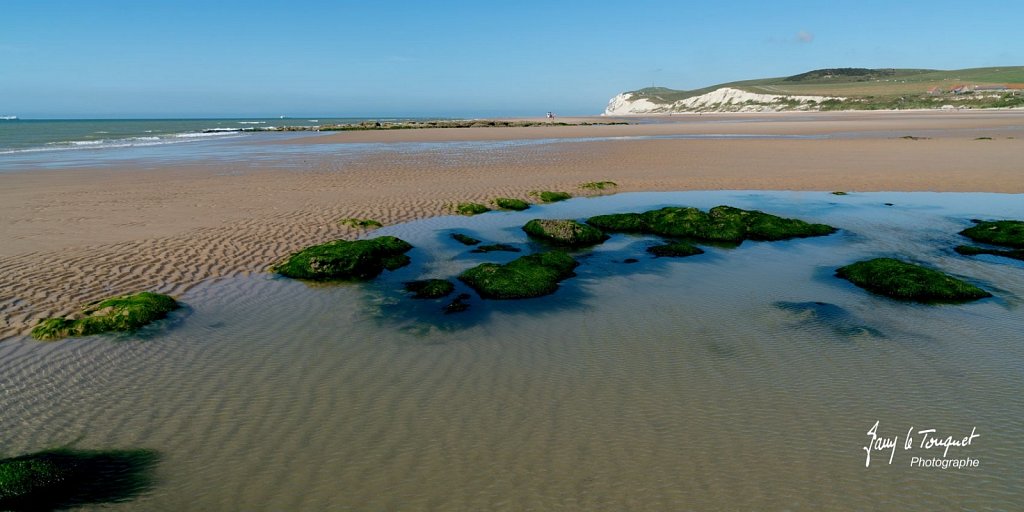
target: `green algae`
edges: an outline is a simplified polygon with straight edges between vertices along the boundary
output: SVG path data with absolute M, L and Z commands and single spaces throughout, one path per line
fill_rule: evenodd
M 500 243 L 496 244 L 482 245 L 469 252 L 474 253 L 505 252 L 520 252 L 522 251 L 518 248 L 507 244 Z
M 527 202 L 519 199 L 500 197 L 494 199 L 493 203 L 499 208 L 508 210 L 521 211 L 528 209 L 531 205 Z
M 153 485 L 153 470 L 159 458 L 157 452 L 149 450 L 119 450 L 95 451 L 56 449 L 0 460 L 0 510 L 56 510 L 92 504 L 125 502 L 151 489 Z
M 1006 250 L 990 249 L 974 246 L 961 245 L 954 248 L 955 251 L 960 254 L 969 256 L 985 254 L 1015 259 L 1024 261 L 1024 250 L 1018 249 Z
M 976 242 L 1005 246 L 1020 249 L 1024 249 L 1024 221 L 1010 220 L 1000 220 L 996 221 L 978 221 L 976 225 L 961 231 L 960 234 L 965 236 Z
M 554 244 L 572 247 L 584 247 L 599 244 L 610 238 L 599 230 L 591 226 L 567 219 L 534 219 L 525 224 L 522 228 L 528 235 Z
M 414 294 L 412 298 L 421 299 L 429 299 L 440 298 L 448 295 L 454 291 L 454 284 L 445 279 L 427 279 L 407 282 L 404 285 L 405 290 Z
M 565 192 L 547 191 L 532 191 L 529 195 L 536 197 L 544 203 L 549 203 L 562 201 L 572 198 L 571 194 Z
M 841 196 L 849 195 L 848 194 L 848 193 L 844 191 L 835 191 L 831 192 L 832 195 Z
M 836 276 L 848 280 L 854 284 L 873 293 L 899 299 L 921 302 L 944 302 L 955 303 L 971 301 L 991 296 L 991 294 L 971 284 L 936 270 L 890 258 L 878 258 L 851 264 L 837 269 Z
M 384 236 L 370 239 L 353 241 L 339 240 L 306 248 L 290 256 L 286 261 L 271 270 L 286 277 L 314 281 L 348 281 L 373 279 L 385 269 L 394 270 L 409 264 L 411 259 L 403 253 L 411 250 L 413 246 L 402 240 L 392 236 Z
M 703 254 L 703 250 L 689 243 L 680 241 L 649 247 L 645 250 L 657 257 L 684 257 Z
M 553 251 L 520 257 L 506 264 L 484 263 L 465 271 L 457 277 L 476 291 L 481 297 L 489 299 L 517 299 L 539 297 L 553 293 L 557 290 L 559 282 L 574 275 L 573 271 L 578 264 L 571 256 L 561 251 Z
M 455 211 L 460 214 L 470 216 L 485 213 L 492 210 L 483 204 L 468 202 L 456 204 L 455 207 Z
M 175 299 L 166 295 L 150 292 L 142 292 L 134 294 L 115 297 L 91 304 L 83 309 L 79 318 L 69 319 L 60 317 L 43 320 L 32 329 L 31 334 L 34 338 L 42 340 L 54 340 L 66 337 L 77 337 L 112 332 L 132 332 L 152 322 L 166 317 L 168 313 L 182 307 Z
M 339 220 L 339 224 L 345 226 L 360 229 L 374 229 L 382 227 L 384 225 L 378 221 L 372 219 L 350 218 Z
M 481 243 L 481 240 L 476 239 L 467 235 L 459 233 L 453 233 L 450 237 L 462 244 L 468 246 L 472 246 Z
M 641 233 L 711 242 L 739 243 L 746 239 L 768 241 L 807 237 L 822 236 L 834 233 L 837 229 L 823 224 L 812 224 L 796 219 L 783 218 L 755 210 L 747 210 L 726 206 L 718 206 L 706 212 L 690 207 L 667 207 L 642 213 L 626 213 L 594 216 L 586 220 L 588 224 L 607 232 Z
M 610 181 L 598 181 L 594 182 L 589 182 L 579 185 L 579 188 L 589 190 L 605 190 L 611 188 L 618 187 L 617 183 Z

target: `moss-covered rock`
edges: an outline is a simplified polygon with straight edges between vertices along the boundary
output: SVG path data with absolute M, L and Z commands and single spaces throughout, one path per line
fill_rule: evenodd
M 607 232 L 647 233 L 676 238 L 686 238 L 701 241 L 739 243 L 746 239 L 757 240 L 776 240 L 827 235 L 836 232 L 835 228 L 822 224 L 812 224 L 796 219 L 783 218 L 754 210 L 747 210 L 726 206 L 718 206 L 706 212 L 690 207 L 668 207 L 638 214 L 632 213 L 602 215 L 589 218 L 586 223 Z
M 345 226 L 360 229 L 374 229 L 382 227 L 382 223 L 372 219 L 350 218 L 339 220 L 339 224 Z
M 1008 220 L 1001 220 L 997 221 L 980 221 L 975 225 L 960 232 L 960 234 L 965 236 L 976 242 L 985 243 L 1010 247 L 1024 249 L 1024 221 Z
M 460 214 L 470 216 L 485 213 L 490 211 L 490 208 L 482 204 L 469 202 L 455 204 L 455 211 Z
M 553 251 L 520 257 L 506 264 L 485 263 L 464 271 L 458 278 L 474 289 L 481 297 L 491 299 L 517 299 L 537 297 L 554 293 L 558 287 L 558 282 L 575 275 L 573 271 L 578 264 L 572 257 L 562 251 Z
M 922 302 L 947 302 L 954 303 L 970 301 L 992 296 L 991 294 L 975 286 L 936 270 L 890 258 L 877 258 L 852 264 L 837 269 L 836 275 L 870 292 L 894 298 Z
M 454 233 L 450 236 L 454 239 L 464 245 L 471 246 L 481 243 L 481 241 L 472 237 L 459 233 Z
M 525 224 L 522 228 L 529 236 L 547 241 L 555 244 L 573 247 L 584 247 L 599 244 L 608 239 L 609 237 L 594 227 L 582 224 L 574 220 L 560 219 L 534 219 Z
M 169 296 L 150 292 L 139 293 L 111 298 L 88 305 L 76 318 L 51 318 L 43 320 L 32 329 L 31 334 L 34 338 L 42 340 L 54 340 L 66 337 L 77 337 L 112 332 L 132 332 L 152 322 L 166 317 L 168 313 L 182 307 L 175 299 Z
M 495 198 L 493 201 L 496 206 L 502 209 L 518 211 L 522 211 L 529 208 L 530 204 L 523 200 L 512 198 L 502 198 Z
M 411 281 L 404 284 L 405 290 L 414 294 L 412 298 L 421 299 L 431 299 L 443 297 L 448 295 L 454 291 L 454 284 L 447 280 L 443 279 L 428 279 L 424 280 Z
M 959 254 L 971 256 L 984 254 L 1005 257 L 1020 260 L 1024 260 L 1024 250 L 1018 249 L 1006 250 L 990 249 L 974 246 L 961 245 L 954 248 L 954 250 Z
M 532 191 L 530 194 L 545 203 L 549 203 L 562 201 L 572 198 L 571 194 L 565 192 L 547 191 Z
M 41 452 L 0 460 L 0 510 L 52 510 L 92 504 L 127 501 L 151 488 L 153 483 L 152 471 L 158 460 L 158 453 L 148 450 L 88 451 L 60 449 Z
M 625 233 L 652 233 L 651 228 L 648 224 L 643 214 L 635 213 L 623 213 L 621 214 L 610 214 L 594 216 L 587 219 L 586 223 L 599 229 L 606 232 Z
M 306 248 L 292 255 L 283 263 L 275 267 L 273 271 L 290 278 L 317 281 L 344 281 L 373 279 L 385 269 L 394 270 L 410 263 L 409 257 L 405 255 L 413 246 L 398 238 L 391 236 L 383 236 L 371 239 L 351 241 L 340 240 Z
M 618 186 L 617 183 L 610 181 L 597 181 L 595 182 L 590 182 L 584 183 L 579 186 L 581 189 L 592 190 L 604 190 L 616 187 Z
M 683 257 L 704 254 L 703 250 L 691 244 L 684 242 L 677 241 L 666 244 L 648 247 L 646 251 L 658 257 Z
M 504 252 L 520 252 L 522 251 L 518 248 L 507 244 L 500 243 L 496 244 L 482 245 L 469 252 L 474 253 Z

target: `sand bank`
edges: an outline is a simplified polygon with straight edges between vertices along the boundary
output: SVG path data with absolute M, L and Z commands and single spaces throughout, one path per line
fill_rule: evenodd
M 497 128 L 347 132 L 265 143 L 319 145 L 316 152 L 290 154 L 287 169 L 271 161 L 235 166 L 221 163 L 138 170 L 131 163 L 108 168 L 0 173 L 0 338 L 23 334 L 41 317 L 70 313 L 85 302 L 115 294 L 146 289 L 175 294 L 205 279 L 263 271 L 270 263 L 305 245 L 364 234 L 336 222 L 347 217 L 371 218 L 389 224 L 449 213 L 452 202 L 486 201 L 499 196 L 526 198 L 532 189 L 562 190 L 583 196 L 582 182 L 609 180 L 619 183 L 618 191 L 729 189 L 883 191 L 959 191 L 1024 193 L 1024 112 L 1013 112 L 782 114 L 672 116 L 628 126 Z M 321 144 L 542 139 L 567 139 L 545 144 L 432 146 L 421 150 L 391 150 L 387 144 L 357 157 L 335 158 Z M 827 135 L 822 139 L 646 139 L 641 137 L 702 134 Z M 616 140 L 578 141 L 573 138 L 628 137 Z M 925 140 L 899 139 L 903 135 L 930 137 Z

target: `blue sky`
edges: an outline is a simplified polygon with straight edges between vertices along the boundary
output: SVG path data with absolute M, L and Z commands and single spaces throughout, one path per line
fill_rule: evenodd
M 823 67 L 913 67 L 946 69 L 1024 64 L 1024 1 L 949 2 L 933 1 L 733 1 L 728 3 L 669 1 L 385 1 L 86 1 L 4 0 L 0 4 L 0 113 L 32 117 L 186 117 L 307 115 L 328 116 L 495 116 L 537 115 L 549 110 L 568 115 L 599 113 L 613 94 L 654 84 L 686 89 L 734 80 L 788 75 Z

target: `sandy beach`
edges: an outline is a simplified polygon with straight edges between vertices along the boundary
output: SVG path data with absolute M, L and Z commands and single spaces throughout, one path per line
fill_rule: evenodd
M 626 120 L 639 124 L 607 126 L 442 129 L 348 132 L 258 142 L 295 146 L 282 159 L 235 165 L 221 162 L 170 164 L 145 169 L 131 162 L 98 168 L 11 171 L 0 176 L 0 339 L 24 335 L 40 318 L 71 313 L 84 303 L 115 294 L 147 289 L 176 295 L 204 280 L 264 271 L 274 261 L 306 245 L 366 234 L 339 224 L 339 219 L 354 217 L 375 219 L 387 225 L 420 218 L 451 214 L 451 204 L 466 201 L 486 202 L 500 196 L 528 199 L 531 190 L 562 190 L 577 195 L 594 194 L 578 188 L 584 182 L 608 180 L 618 183 L 615 192 L 688 190 L 931 191 L 1024 193 L 1024 111 L 993 112 L 813 113 L 684 116 Z M 335 158 L 331 149 L 359 143 L 377 144 L 372 151 Z M 450 141 L 466 144 L 413 146 L 389 143 L 442 143 Z M 533 139 L 533 144 L 502 144 Z

